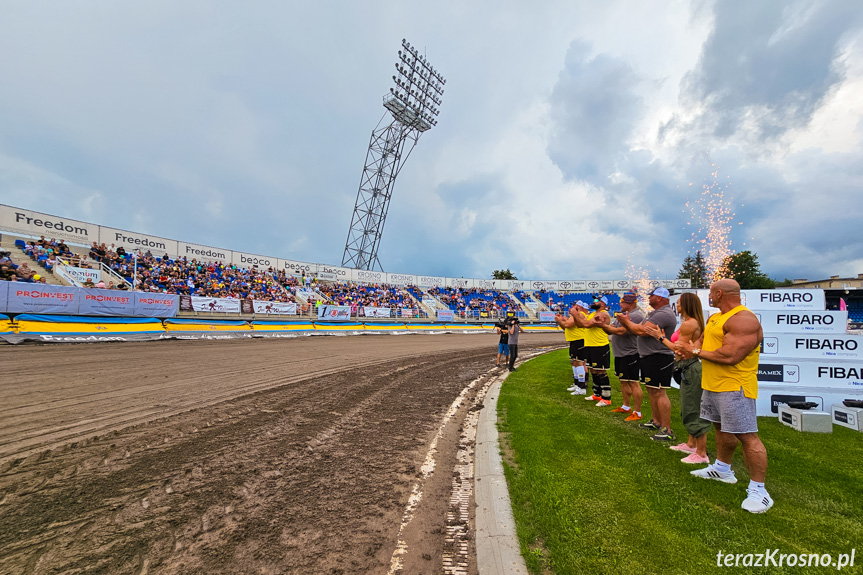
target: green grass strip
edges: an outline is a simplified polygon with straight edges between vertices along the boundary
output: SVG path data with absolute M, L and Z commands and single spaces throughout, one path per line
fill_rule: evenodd
M 846 572 L 861 572 L 863 561 L 863 434 L 836 425 L 832 434 L 801 433 L 779 423 L 776 418 L 759 418 L 760 436 L 768 451 L 769 465 L 766 486 L 776 503 L 766 514 L 754 515 L 740 509 L 749 480 L 739 447 L 732 464 L 739 481 L 735 486 L 693 477 L 689 471 L 700 467 L 679 462 L 684 455 L 650 440 L 650 433 L 614 414 L 566 391 L 573 379 L 566 349 L 542 355 L 511 373 L 502 388 L 498 408 L 504 463 L 522 552 L 532 573 L 576 574 L 709 573 L 717 572 L 717 553 L 751 554 L 776 549 L 785 554 L 844 554 L 857 547 L 855 567 Z M 670 390 L 673 428 L 682 441 L 687 436 L 680 420 L 678 390 Z M 735 573 L 799 573 L 799 568 L 745 568 L 730 568 Z M 620 406 L 619 380 L 612 376 L 614 406 Z M 708 436 L 708 456 L 715 458 L 714 432 Z M 649 403 L 644 393 L 645 422 L 649 417 Z

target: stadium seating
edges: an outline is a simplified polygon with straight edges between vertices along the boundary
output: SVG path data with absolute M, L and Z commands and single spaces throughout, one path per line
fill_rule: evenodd
M 565 311 L 571 307 L 576 301 L 581 300 L 589 304 L 593 302 L 595 296 L 603 295 L 608 299 L 609 305 L 609 312 L 614 313 L 620 311 L 620 295 L 612 293 L 597 294 L 586 292 L 565 292 L 547 291 L 543 290 L 534 292 L 533 297 L 545 304 L 554 311 Z
M 473 288 L 467 289 L 438 287 L 429 289 L 428 292 L 436 297 L 462 318 L 490 318 L 503 317 L 510 313 L 519 317 L 527 317 L 521 306 L 506 294 L 498 290 Z

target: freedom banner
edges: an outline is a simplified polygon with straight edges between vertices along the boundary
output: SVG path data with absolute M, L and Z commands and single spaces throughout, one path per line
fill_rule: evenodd
M 297 315 L 297 304 L 293 302 L 276 302 L 253 300 L 253 312 L 256 314 L 264 314 Z
M 212 298 L 196 296 L 191 296 L 192 309 L 195 311 L 229 313 L 240 313 L 240 300 L 227 298 Z
M 350 306 L 322 305 L 318 307 L 318 318 L 325 320 L 335 320 L 342 321 L 350 319 Z
M 14 282 L 9 287 L 6 309 L 1 311 L 16 313 L 55 314 L 77 314 L 79 307 L 79 288 L 72 287 L 18 282 Z
M 391 317 L 391 312 L 390 308 L 370 307 L 364 307 L 364 313 L 365 317 L 380 318 L 387 318 Z

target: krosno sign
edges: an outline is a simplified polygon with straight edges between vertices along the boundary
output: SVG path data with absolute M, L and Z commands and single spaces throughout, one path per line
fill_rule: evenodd
M 108 246 L 122 247 L 129 253 L 137 251 L 150 252 L 155 256 L 184 257 L 201 261 L 218 261 L 235 264 L 239 267 L 280 270 L 295 276 L 310 275 L 328 279 L 368 283 L 385 283 L 395 285 L 417 285 L 424 288 L 441 287 L 509 290 L 513 289 L 559 291 L 575 291 L 594 292 L 600 290 L 625 290 L 632 287 L 631 280 L 586 280 L 498 280 L 463 278 L 449 278 L 401 273 L 391 273 L 360 270 L 324 264 L 303 262 L 191 243 L 108 227 L 0 204 L 0 231 L 26 236 L 61 239 L 69 243 L 87 246 L 93 242 L 104 243 Z M 651 284 L 671 288 L 690 288 L 689 280 L 668 280 L 654 280 Z

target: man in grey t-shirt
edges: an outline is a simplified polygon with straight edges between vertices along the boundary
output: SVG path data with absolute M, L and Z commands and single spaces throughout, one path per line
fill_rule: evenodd
M 659 431 L 651 438 L 657 441 L 670 442 L 676 439 L 670 427 L 670 401 L 665 390 L 671 387 L 671 382 L 675 354 L 662 343 L 662 339 L 658 340 L 650 336 L 644 328 L 646 324 L 655 325 L 663 331 L 663 338 L 671 338 L 677 324 L 677 319 L 669 304 L 669 290 L 659 287 L 650 292 L 648 302 L 653 309 L 639 325 L 620 315 L 620 323 L 638 336 L 637 344 L 640 366 L 640 379 L 647 389 L 652 412 L 652 420 L 641 425 L 642 428 Z
M 641 420 L 642 416 L 641 410 L 643 395 L 640 385 L 639 355 L 637 348 L 637 341 L 639 337 L 622 325 L 617 313 L 610 326 L 603 326 L 604 331 L 611 335 L 611 342 L 614 359 L 615 372 L 620 381 L 623 401 L 621 407 L 612 410 L 613 413 L 622 413 L 627 414 L 625 421 L 633 422 Z M 638 307 L 636 294 L 627 292 L 621 299 L 620 305 L 621 313 L 626 315 L 632 324 L 641 324 L 645 318 L 644 313 Z
M 518 318 L 513 316 L 509 329 L 509 338 L 508 342 L 509 346 L 509 371 L 516 371 L 514 365 L 517 357 L 518 347 L 519 333 L 525 330 L 521 326 Z

